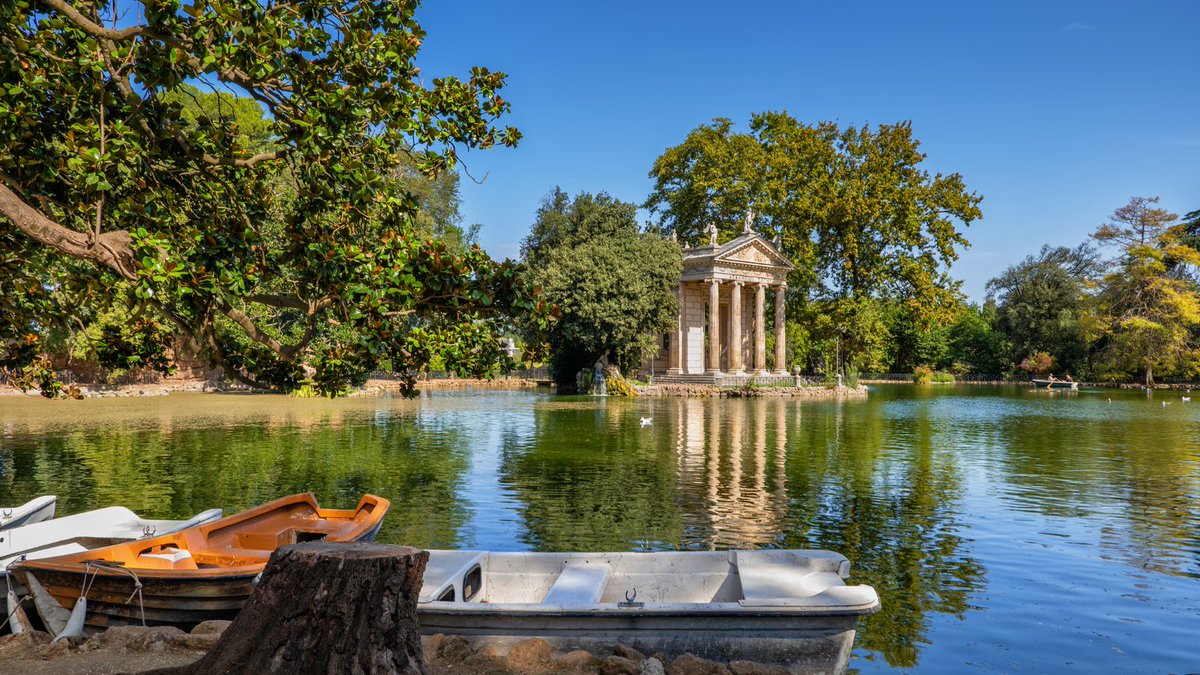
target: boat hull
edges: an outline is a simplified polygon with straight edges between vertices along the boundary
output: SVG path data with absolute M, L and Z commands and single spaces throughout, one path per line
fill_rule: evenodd
M 774 663 L 785 663 L 802 672 L 839 672 L 845 669 L 855 638 L 858 615 L 825 615 L 790 616 L 767 613 L 725 612 L 645 614 L 632 609 L 606 612 L 550 612 L 527 615 L 507 614 L 501 611 L 488 615 L 470 614 L 419 606 L 418 617 L 424 635 L 445 634 L 463 637 L 476 648 L 487 646 L 503 652 L 521 640 L 540 637 L 558 651 L 581 649 L 596 653 L 609 652 L 618 645 L 626 645 L 648 654 L 660 652 L 672 657 L 688 653 L 705 658 L 728 660 L 744 659 Z
M 87 610 L 85 626 L 92 631 L 126 625 L 171 625 L 187 630 L 204 621 L 214 619 L 233 619 L 248 600 L 253 588 L 254 572 L 207 579 L 202 581 L 165 579 L 139 576 L 142 587 L 139 595 L 133 575 L 88 575 Z M 74 607 L 80 596 L 84 580 L 81 574 L 51 570 L 23 573 L 31 576 L 64 608 Z
M 81 596 L 87 599 L 85 630 L 91 632 L 122 625 L 172 625 L 187 630 L 206 620 L 234 618 L 252 595 L 254 579 L 263 571 L 272 552 L 280 546 L 319 539 L 348 543 L 374 540 L 389 502 L 368 494 L 354 510 L 321 509 L 311 494 L 289 496 L 226 518 L 164 535 L 68 555 L 18 562 L 9 567 L 15 581 L 30 590 L 39 603 L 39 612 L 53 634 L 59 632 L 52 614 L 75 607 Z M 174 567 L 179 560 L 189 567 Z

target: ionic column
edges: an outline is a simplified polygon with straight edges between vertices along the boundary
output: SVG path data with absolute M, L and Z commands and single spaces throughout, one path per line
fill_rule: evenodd
M 710 285 L 709 310 L 709 349 L 707 369 L 709 373 L 719 374 L 721 372 L 719 367 L 720 345 L 719 300 L 719 280 L 713 279 Z
M 742 281 L 734 281 L 731 288 L 730 307 L 731 337 L 729 368 L 734 374 L 743 374 L 742 349 L 742 335 L 741 331 L 742 325 L 741 290 L 743 285 Z
M 681 365 L 683 361 L 683 325 L 684 309 L 683 305 L 684 297 L 682 283 L 676 286 L 676 295 L 678 303 L 677 314 L 674 330 L 671 336 L 671 343 L 668 353 L 669 366 L 668 375 L 680 375 L 682 371 Z
M 760 374 L 767 374 L 765 355 L 765 294 L 766 284 L 756 284 L 755 306 L 755 358 L 754 369 Z
M 776 374 L 787 375 L 786 358 L 786 339 L 785 335 L 786 321 L 786 284 L 781 284 L 776 287 L 775 302 L 775 356 Z

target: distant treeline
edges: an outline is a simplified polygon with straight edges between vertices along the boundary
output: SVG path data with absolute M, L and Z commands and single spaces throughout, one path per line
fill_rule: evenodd
M 1156 198 L 1134 198 L 1099 227 L 1088 242 L 1073 248 L 1045 246 L 987 283 L 987 299 L 981 304 L 961 304 L 953 321 L 923 326 L 904 302 L 884 300 L 873 301 L 885 339 L 879 348 L 843 356 L 843 360 L 868 373 L 909 373 L 922 366 L 956 374 L 979 373 L 1019 379 L 1048 374 L 1080 380 L 1153 383 L 1156 376 L 1176 380 L 1200 376 L 1200 252 L 1200 210 L 1180 217 L 1158 207 Z M 795 346 L 813 369 L 825 367 L 832 357 L 828 344 Z

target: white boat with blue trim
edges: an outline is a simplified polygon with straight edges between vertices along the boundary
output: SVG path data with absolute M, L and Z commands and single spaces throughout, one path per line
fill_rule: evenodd
M 56 496 L 49 495 L 38 497 L 20 506 L 0 508 L 0 531 L 6 530 L 44 521 L 53 518 L 56 507 Z
M 431 550 L 417 609 L 423 634 L 461 635 L 474 645 L 503 649 L 523 639 L 544 638 L 556 650 L 584 649 L 595 652 L 622 644 L 650 653 L 659 652 L 672 656 L 688 652 L 699 656 L 787 663 L 793 670 L 837 672 L 844 668 L 852 648 L 858 617 L 878 612 L 881 601 L 872 586 L 845 584 L 851 563 L 839 553 L 817 550 L 773 550 L 704 552 L 512 553 Z

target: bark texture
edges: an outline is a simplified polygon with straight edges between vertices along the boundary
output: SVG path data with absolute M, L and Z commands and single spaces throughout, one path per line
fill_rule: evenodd
M 126 230 L 103 232 L 95 242 L 88 234 L 75 231 L 51 220 L 29 205 L 5 185 L 0 182 L 0 214 L 8 219 L 25 234 L 44 245 L 66 254 L 83 259 L 91 260 L 112 269 L 128 280 L 135 280 L 137 276 L 130 236 Z
M 169 671 L 177 674 L 306 673 L 425 673 L 416 607 L 428 553 L 413 548 L 366 543 L 346 544 L 312 542 L 282 547 L 273 553 L 253 596 L 211 651 L 202 659 L 189 666 Z

